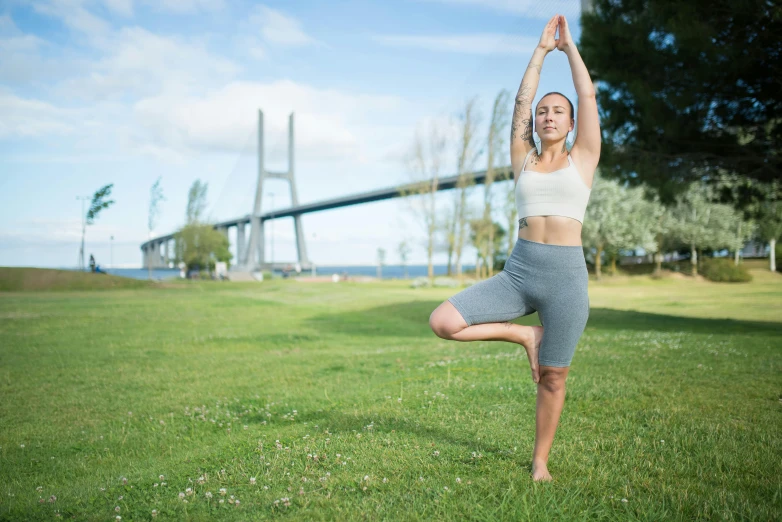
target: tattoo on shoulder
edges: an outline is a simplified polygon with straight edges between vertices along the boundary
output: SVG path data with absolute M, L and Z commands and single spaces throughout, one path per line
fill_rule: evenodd
M 528 225 L 526 218 L 522 218 L 520 219 L 519 220 L 519 228 L 521 229 L 527 227 Z

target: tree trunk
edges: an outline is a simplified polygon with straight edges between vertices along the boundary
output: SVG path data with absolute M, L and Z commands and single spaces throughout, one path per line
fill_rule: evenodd
M 597 249 L 595 259 L 595 269 L 596 277 L 599 281 L 600 280 L 602 276 L 601 269 L 601 257 L 603 249 L 600 245 Z
M 654 258 L 656 266 L 655 265 L 655 270 L 654 274 L 656 277 L 660 277 L 662 272 L 661 263 L 662 265 L 663 254 L 659 251 L 655 253 Z
M 611 267 L 610 265 L 612 277 L 613 276 L 615 276 L 617 272 L 617 259 L 618 255 L 614 254 L 611 258 Z
M 738 245 L 738 243 L 741 237 L 742 223 L 740 219 L 737 226 L 737 246 L 737 247 L 735 251 L 734 263 L 735 267 L 739 265 L 740 256 L 740 252 L 741 248 Z
M 691 275 L 693 276 L 697 276 L 698 272 L 697 266 L 698 258 L 698 254 L 696 248 L 694 244 L 691 244 Z
M 772 239 L 769 241 L 770 247 L 770 269 L 772 272 L 776 272 L 776 254 L 775 250 L 776 244 L 776 239 Z

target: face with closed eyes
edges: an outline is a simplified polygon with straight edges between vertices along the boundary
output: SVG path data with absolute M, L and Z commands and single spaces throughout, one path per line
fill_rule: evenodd
M 537 106 L 534 119 L 535 123 L 535 129 L 542 142 L 558 142 L 567 137 L 568 132 L 572 131 L 574 127 L 574 121 L 571 117 L 571 109 L 569 101 L 563 96 L 556 94 L 550 94 L 541 99 Z

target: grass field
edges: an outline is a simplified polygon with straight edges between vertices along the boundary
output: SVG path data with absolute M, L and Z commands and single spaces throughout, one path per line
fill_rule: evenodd
M 260 283 L 197 283 L 115 290 L 0 293 L 0 520 L 153 520 L 288 520 L 781 520 L 782 512 L 782 276 L 756 270 L 753 283 L 731 285 L 681 279 L 616 278 L 590 283 L 591 316 L 571 367 L 565 408 L 549 464 L 554 483 L 532 483 L 529 470 L 534 434 L 535 391 L 523 348 L 506 342 L 460 343 L 438 339 L 428 330 L 428 315 L 453 290 L 408 288 L 401 282 L 331 284 L 277 280 Z M 534 315 L 519 322 L 536 323 Z

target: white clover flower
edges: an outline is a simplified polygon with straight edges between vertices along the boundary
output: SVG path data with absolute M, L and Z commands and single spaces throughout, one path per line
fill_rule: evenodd
M 219 493 L 221 494 L 219 495 L 225 496 L 227 494 L 227 490 L 224 488 L 220 488 Z
M 444 490 L 447 491 L 449 490 L 448 486 L 444 486 Z
M 162 475 L 159 475 L 159 480 L 163 481 L 165 479 L 164 475 L 160 474 Z
M 256 483 L 256 477 L 250 477 L 250 483 L 251 485 L 255 485 Z
M 461 483 L 461 478 L 457 477 L 456 480 L 457 483 Z
M 264 486 L 263 488 L 264 490 L 268 490 L 270 488 L 268 486 Z
M 224 499 L 219 499 L 219 503 L 222 504 L 224 503 Z
M 119 513 L 121 509 L 120 508 L 119 506 L 116 506 L 114 510 L 115 510 L 115 512 Z
M 36 491 L 40 492 L 44 489 L 43 488 L 42 486 L 38 486 L 36 489 Z
M 205 494 L 205 496 L 206 498 L 211 499 L 213 496 L 211 492 L 207 491 Z
M 622 497 L 621 502 L 626 503 L 629 501 L 625 498 L 623 498 Z
M 236 506 L 240 505 L 240 501 L 237 499 L 236 501 L 235 499 L 235 504 Z
M 192 488 L 187 488 L 186 491 L 186 493 L 188 496 L 193 494 L 193 492 Z
M 116 521 L 121 521 L 122 517 L 118 515 L 115 518 Z
M 433 453 L 433 454 L 435 457 L 439 456 L 440 452 L 437 450 L 436 449 Z
M 383 483 L 387 483 L 388 481 L 388 479 L 384 477 L 382 480 Z
M 184 492 L 180 492 L 178 495 L 180 499 L 184 499 L 185 498 L 185 494 Z
M 157 516 L 158 515 L 158 511 L 155 509 L 153 509 L 151 513 L 151 515 L 153 518 Z

